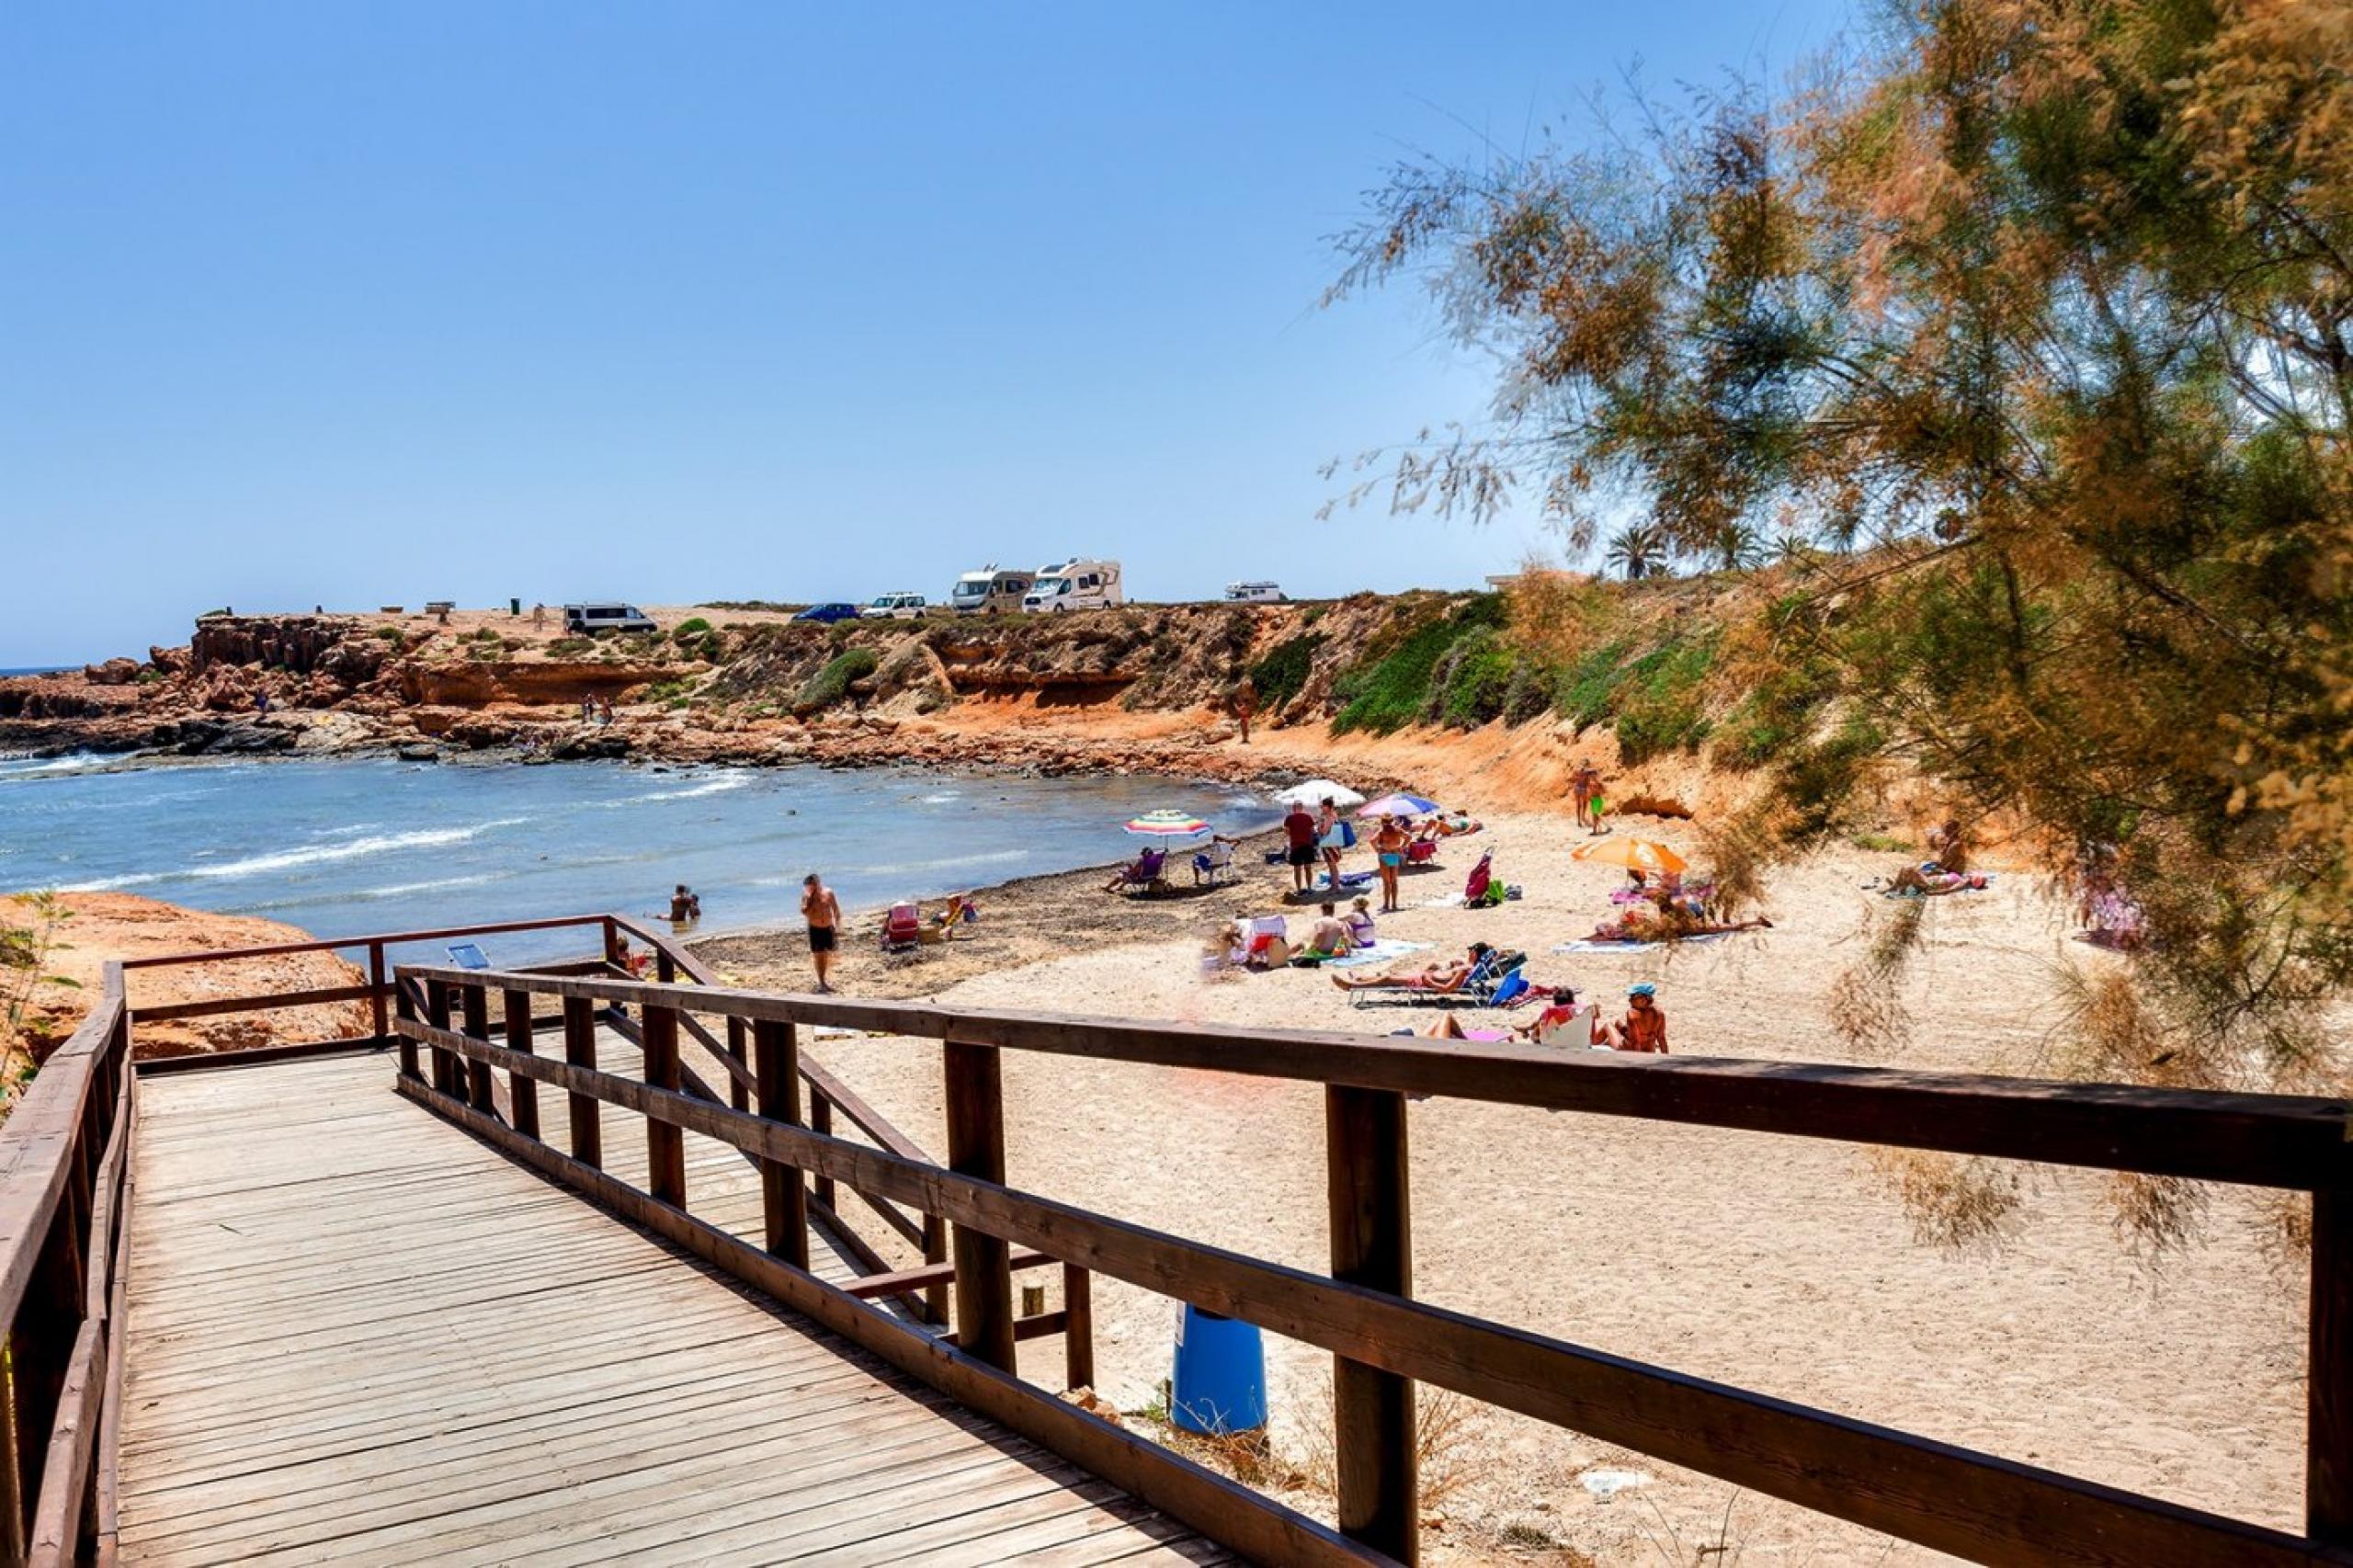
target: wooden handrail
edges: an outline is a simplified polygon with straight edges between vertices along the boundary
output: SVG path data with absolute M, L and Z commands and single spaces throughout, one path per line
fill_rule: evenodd
M 1436 1096 L 2301 1190 L 2353 1189 L 2353 1102 L 2339 1098 L 2182 1090 L 1755 1060 L 1555 1051 L 1534 1046 L 1409 1040 L 1347 1033 L 1160 1023 L 641 983 L 518 976 L 540 982 L 550 994 L 695 1008 L 699 1011 L 1074 1056 Z M 505 983 L 496 972 L 404 965 L 404 971 L 449 982 Z
M 2326 1534 L 2342 1423 L 2314 1422 L 2313 1523 L 2299 1537 L 1783 1401 L 1412 1301 L 1404 1204 L 1404 1090 L 1754 1130 L 2007 1153 L 2043 1133 L 2069 1164 L 2172 1171 L 2184 1162 L 2267 1186 L 2343 1177 L 2343 1103 L 2042 1085 L 1930 1074 L 1667 1060 L 1627 1063 L 1335 1035 L 1257 1034 L 678 987 L 528 977 L 490 977 L 580 1001 L 623 992 L 648 1008 L 686 1005 L 774 1025 L 824 1020 L 949 1040 L 949 1124 L 975 1130 L 950 1148 L 953 1169 L 582 1066 L 514 1053 L 466 1035 L 404 1023 L 415 1039 L 730 1144 L 751 1154 L 946 1216 L 955 1226 L 961 1350 L 1009 1370 L 1016 1331 L 1001 1282 L 1007 1248 L 1021 1245 L 1331 1350 L 1354 1381 L 1340 1383 L 1342 1530 L 1406 1561 L 1415 1553 L 1410 1381 L 1427 1381 L 1927 1546 L 1988 1562 L 2042 1564 L 2353 1562 L 2353 1551 Z M 994 1053 L 1008 1048 L 1299 1078 L 1331 1071 L 1335 1273 L 1328 1278 L 1168 1234 L 1008 1187 L 992 1141 Z M 2341 1309 L 2316 1301 L 2313 1381 L 2335 1385 L 2342 1354 L 2319 1327 Z M 2192 1140 L 2211 1126 L 2223 1153 L 2184 1154 L 2160 1146 L 2160 1132 Z M 485 976 L 425 969 L 428 981 L 483 984 Z M 2314 1143 L 2323 1127 L 2334 1141 L 2329 1158 Z M 421 1083 L 402 1091 L 434 1103 Z M 1944 1124 L 1915 1124 L 1930 1108 Z
M 136 1099 L 120 964 L 108 962 L 97 1004 L 65 1043 L 51 1055 L 0 1132 L 0 1325 L 8 1344 L 6 1400 L 0 1400 L 0 1557 L 43 1565 L 73 1562 L 89 1529 L 110 1530 L 113 1459 L 103 1413 L 110 1397 L 119 1403 L 120 1296 Z

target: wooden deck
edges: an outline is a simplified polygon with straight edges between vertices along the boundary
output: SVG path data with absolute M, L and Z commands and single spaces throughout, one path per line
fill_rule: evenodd
M 120 1462 L 120 1553 L 125 1563 L 766 1562 L 820 1558 L 830 1563 L 1230 1562 L 1230 1555 L 1071 1464 L 976 1417 L 826 1332 L 760 1302 L 685 1255 L 625 1225 L 392 1093 L 392 1059 L 381 1054 L 159 1078 L 142 1085 Z M 688 1152 L 699 1213 L 755 1237 L 760 1222 L 756 1176 L 731 1148 L 694 1137 Z M 609 1167 L 642 1182 L 645 1146 L 608 1115 Z M 813 1260 L 832 1279 L 858 1272 L 837 1255 Z

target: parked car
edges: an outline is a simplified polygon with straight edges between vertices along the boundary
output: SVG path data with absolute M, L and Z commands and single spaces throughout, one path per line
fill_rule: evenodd
M 859 607 L 844 601 L 813 605 L 796 614 L 792 619 L 797 621 L 811 621 L 826 623 L 855 619 L 860 616 Z
M 1034 574 L 1026 571 L 999 569 L 993 562 L 979 571 L 960 575 L 951 591 L 949 608 L 957 616 L 1021 610 L 1023 598 L 1031 589 Z
M 1114 607 L 1125 603 L 1119 562 L 1075 559 L 1042 568 L 1021 603 L 1024 610 L 1034 613 Z
M 652 632 L 658 630 L 657 623 L 636 606 L 617 601 L 594 602 L 563 606 L 564 627 L 568 634 L 585 635 L 605 631 L 630 632 Z
M 1287 598 L 1277 583 L 1270 581 L 1245 581 L 1228 584 L 1224 596 L 1227 602 L 1245 603 L 1285 602 Z
M 870 619 L 920 619 L 927 612 L 926 601 L 923 596 L 909 591 L 897 591 L 879 597 L 861 608 L 859 615 Z

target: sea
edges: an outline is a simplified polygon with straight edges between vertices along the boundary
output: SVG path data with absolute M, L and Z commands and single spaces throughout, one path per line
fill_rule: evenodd
M 0 889 L 119 890 L 204 910 L 267 916 L 326 937 L 585 913 L 666 914 L 671 886 L 686 881 L 701 895 L 705 933 L 796 924 L 802 877 L 820 871 L 852 911 L 1115 860 L 1142 846 L 1120 824 L 1152 810 L 1187 811 L 1232 834 L 1272 826 L 1280 812 L 1247 790 L 1143 778 L 1013 776 L 907 768 L 729 767 L 607 763 L 428 764 L 380 759 L 220 761 L 137 766 L 89 755 L 0 760 Z M 580 949 L 578 934 L 506 936 L 486 945 L 494 961 L 521 961 Z

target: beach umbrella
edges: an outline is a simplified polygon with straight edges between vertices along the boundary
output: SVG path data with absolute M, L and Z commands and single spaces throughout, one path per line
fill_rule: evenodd
M 1123 824 L 1123 830 L 1131 835 L 1173 838 L 1199 836 L 1211 832 L 1211 824 L 1197 815 L 1172 810 L 1150 812 Z
M 1619 866 L 1653 874 L 1685 871 L 1688 864 L 1683 858 L 1664 845 L 1642 838 L 1612 838 L 1585 844 L 1572 852 L 1573 859 L 1598 864 Z
M 1300 804 L 1313 810 L 1328 798 L 1337 808 L 1345 810 L 1363 802 L 1366 798 L 1359 792 L 1329 779 L 1315 778 L 1276 793 L 1275 801 L 1285 805 Z
M 1400 790 L 1362 805 L 1355 813 L 1358 818 L 1367 819 L 1391 816 L 1410 817 L 1432 814 L 1440 809 L 1435 801 Z

